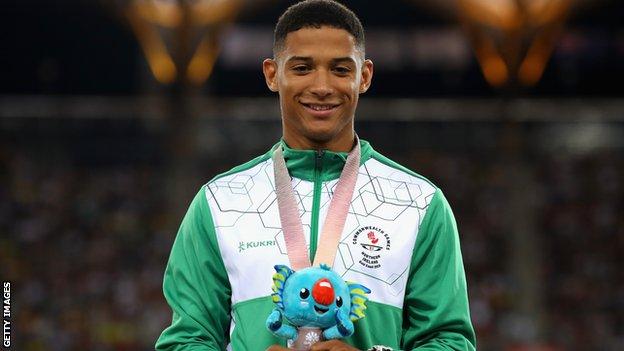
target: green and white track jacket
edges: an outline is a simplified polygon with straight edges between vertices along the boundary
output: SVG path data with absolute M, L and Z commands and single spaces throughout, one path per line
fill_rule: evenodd
M 470 320 L 465 277 L 456 223 L 451 210 L 441 190 L 424 178 L 384 157 L 362 139 L 361 144 L 361 165 L 348 216 L 333 267 L 345 279 L 363 284 L 371 290 L 365 318 L 355 322 L 355 334 L 344 341 L 364 351 L 376 344 L 403 350 L 475 350 L 475 336 Z M 270 296 L 274 264 L 289 264 L 279 218 L 273 173 L 272 150 L 215 178 L 200 189 L 183 220 L 173 246 L 164 277 L 164 294 L 173 312 L 172 324 L 163 331 L 156 344 L 156 350 L 264 350 L 271 344 L 286 344 L 266 330 L 265 321 L 274 306 Z M 347 154 L 327 151 L 294 150 L 281 141 L 274 148 L 282 145 L 312 258 L 319 244 L 318 237 Z

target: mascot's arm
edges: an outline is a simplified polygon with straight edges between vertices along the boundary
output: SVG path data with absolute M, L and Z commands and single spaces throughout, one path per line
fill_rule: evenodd
M 297 330 L 293 327 L 289 325 L 283 323 L 282 319 L 282 315 L 279 309 L 275 308 L 272 312 L 267 319 L 266 323 L 267 329 L 275 335 L 282 338 L 296 340 L 297 336 Z
M 335 339 L 344 338 L 350 336 L 354 333 L 354 326 L 347 313 L 342 310 L 337 309 L 336 316 L 336 325 L 330 328 L 326 329 L 323 333 L 324 338 L 328 340 Z

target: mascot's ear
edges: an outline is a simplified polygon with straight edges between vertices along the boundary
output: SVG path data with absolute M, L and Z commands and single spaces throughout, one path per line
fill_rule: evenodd
M 366 295 L 372 292 L 368 288 L 360 284 L 352 282 L 347 282 L 350 291 L 351 303 L 350 317 L 351 321 L 355 321 L 364 317 L 364 311 L 366 308 L 365 302 L 369 300 Z
M 273 284 L 272 289 L 273 293 L 271 294 L 273 302 L 277 305 L 278 309 L 283 310 L 283 291 L 285 283 L 289 276 L 295 272 L 287 266 L 283 265 L 275 265 L 274 268 L 276 272 L 273 276 Z

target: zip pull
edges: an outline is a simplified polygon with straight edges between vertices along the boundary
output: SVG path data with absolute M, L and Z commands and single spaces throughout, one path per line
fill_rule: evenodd
M 315 163 L 315 167 L 316 169 L 320 169 L 322 165 L 322 158 L 324 154 L 325 150 L 315 150 L 316 152 Z

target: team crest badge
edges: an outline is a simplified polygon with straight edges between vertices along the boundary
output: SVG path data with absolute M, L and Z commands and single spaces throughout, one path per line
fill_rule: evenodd
M 362 257 L 358 262 L 363 266 L 369 268 L 378 268 L 382 266 L 379 261 L 384 251 L 390 251 L 391 243 L 389 235 L 379 228 L 372 226 L 366 226 L 357 230 L 353 237 L 352 244 L 360 247 L 364 250 L 361 252 Z

